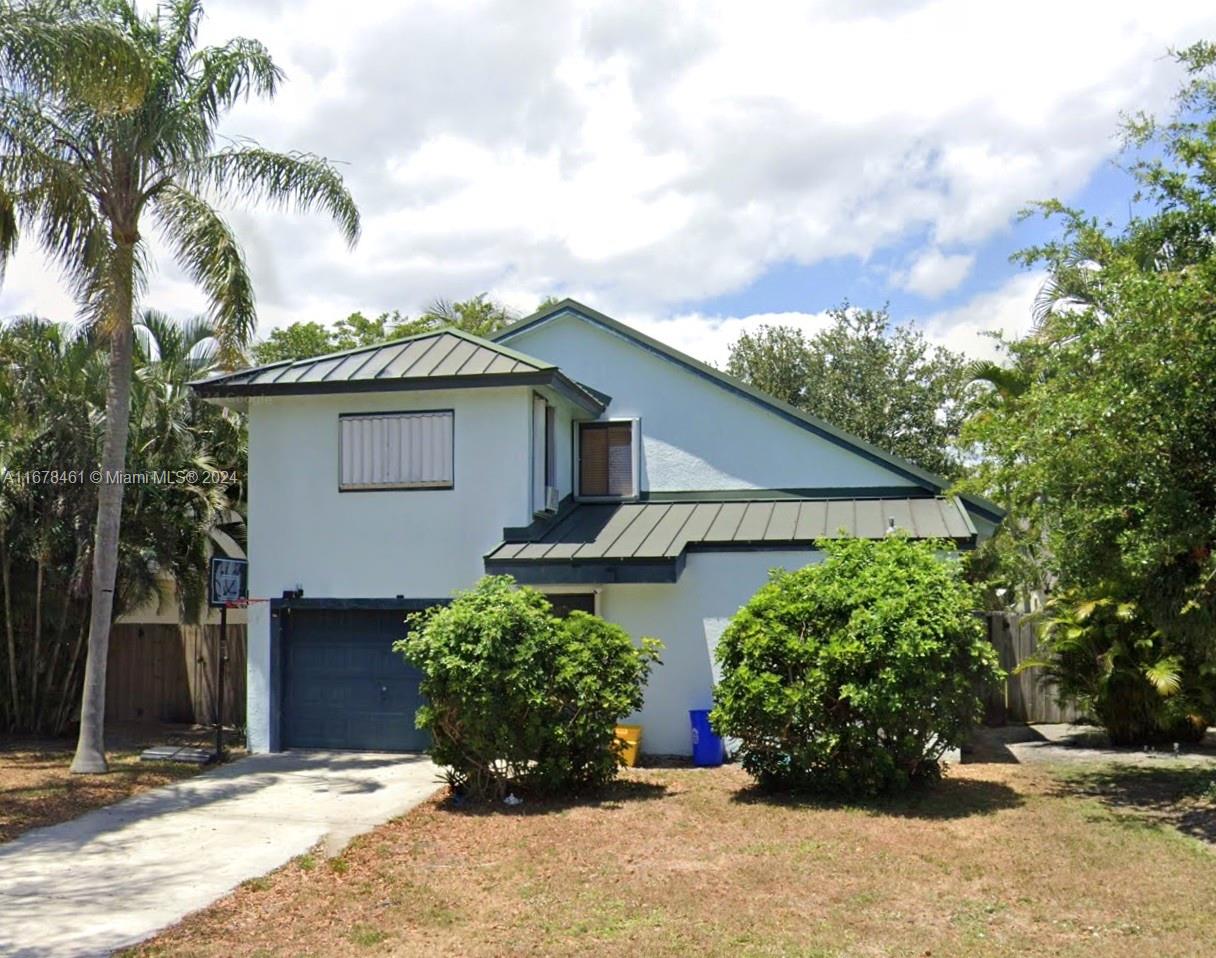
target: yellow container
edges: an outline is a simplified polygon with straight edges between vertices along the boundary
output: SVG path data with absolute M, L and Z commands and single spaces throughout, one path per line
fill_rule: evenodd
M 622 743 L 618 754 L 621 764 L 628 767 L 634 767 L 637 761 L 643 729 L 642 725 L 617 725 L 615 731 L 617 739 Z

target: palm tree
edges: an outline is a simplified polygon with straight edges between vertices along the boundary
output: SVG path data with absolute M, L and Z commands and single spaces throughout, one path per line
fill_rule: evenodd
M 176 260 L 207 295 L 223 360 L 234 361 L 251 335 L 256 320 L 252 285 L 240 244 L 212 203 L 231 198 L 257 199 L 327 212 L 353 245 L 359 233 L 359 212 L 336 170 L 326 160 L 309 154 L 273 152 L 248 142 L 217 146 L 217 122 L 237 102 L 252 95 L 273 97 L 282 75 L 261 43 L 239 38 L 217 47 L 197 47 L 200 0 L 174 0 L 143 16 L 132 0 L 20 0 L 0 4 L 0 265 L 14 253 L 19 236 L 29 233 L 72 282 L 82 316 L 103 334 L 109 346 L 109 375 L 95 538 L 87 661 L 74 772 L 105 772 L 103 731 L 105 670 L 115 586 L 130 403 L 134 314 L 150 265 L 143 229 L 149 218 L 159 229 Z

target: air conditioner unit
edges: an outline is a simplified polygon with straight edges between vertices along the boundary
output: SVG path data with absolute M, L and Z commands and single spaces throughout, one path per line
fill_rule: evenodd
M 545 510 L 551 512 L 556 512 L 558 508 L 559 502 L 558 490 L 554 487 L 550 486 L 546 486 L 545 491 Z

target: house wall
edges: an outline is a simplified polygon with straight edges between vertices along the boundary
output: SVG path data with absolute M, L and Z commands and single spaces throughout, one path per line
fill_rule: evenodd
M 810 550 L 691 553 L 679 581 L 673 584 L 613 584 L 600 586 L 600 615 L 622 626 L 636 641 L 645 635 L 664 641 L 663 664 L 655 667 L 647 687 L 644 708 L 627 721 L 644 725 L 642 751 L 653 754 L 691 755 L 689 710 L 712 707 L 712 690 L 715 679 L 714 649 L 731 616 L 765 583 L 772 568 L 795 569 L 822 560 L 822 553 Z
M 532 388 L 527 387 L 259 398 L 251 400 L 249 415 L 249 517 L 250 597 L 267 600 L 299 586 L 309 598 L 439 598 L 473 584 L 484 572 L 482 556 L 501 541 L 503 527 L 525 525 L 531 520 L 529 479 Z M 342 413 L 425 410 L 454 409 L 454 489 L 338 492 L 338 416 Z M 270 607 L 265 601 L 252 603 L 248 611 L 248 726 L 250 747 L 257 752 L 270 748 L 271 700 Z
M 574 314 L 568 313 L 511 337 L 507 344 L 558 365 L 566 374 L 612 396 L 607 418 L 640 418 L 642 445 L 640 480 L 642 490 L 661 491 L 868 486 L 916 486 L 899 474 L 798 426 L 696 374 Z

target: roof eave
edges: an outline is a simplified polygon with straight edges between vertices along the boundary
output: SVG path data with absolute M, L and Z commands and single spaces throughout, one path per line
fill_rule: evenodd
M 520 386 L 536 386 L 550 388 L 593 415 L 600 415 L 606 406 L 555 367 L 534 372 L 423 377 L 278 383 L 232 383 L 221 380 L 205 380 L 189 384 L 201 398 L 210 401 L 261 396 L 329 395 L 376 392 L 425 391 Z

